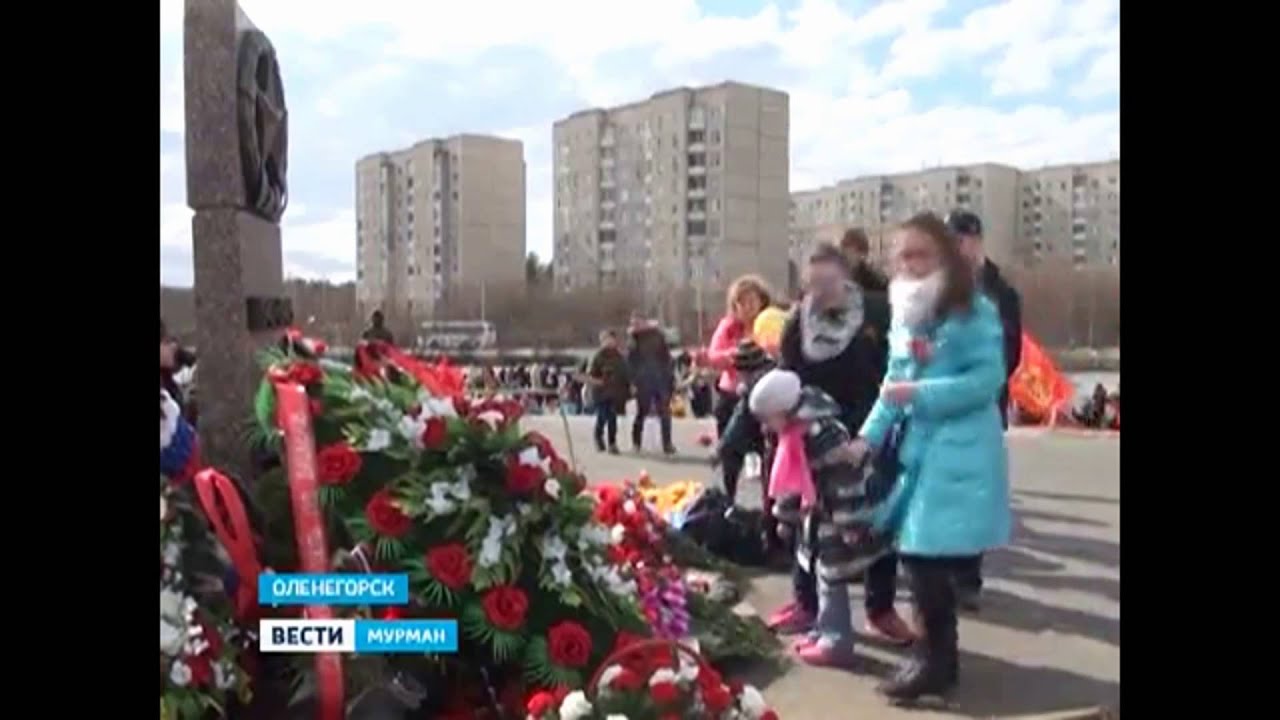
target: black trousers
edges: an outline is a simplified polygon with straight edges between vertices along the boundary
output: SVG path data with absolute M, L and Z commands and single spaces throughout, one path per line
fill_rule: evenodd
M 661 438 L 664 451 L 672 447 L 671 393 L 664 389 L 640 385 L 637 389 L 636 403 L 637 409 L 632 425 L 632 437 L 633 445 L 637 448 L 641 447 L 642 443 L 645 420 L 650 414 L 657 414 L 660 420 Z
M 746 454 L 753 451 L 760 455 L 763 463 L 765 454 L 764 439 L 758 427 L 752 434 L 749 444 L 737 447 L 728 447 L 720 459 L 721 463 L 722 479 L 725 491 L 731 501 L 736 500 L 736 492 Z M 723 438 L 727 426 L 741 398 L 739 395 L 718 390 L 714 410 L 718 437 Z M 742 420 L 755 424 L 754 418 L 747 417 Z
M 973 566 L 976 557 L 931 557 L 903 555 L 902 562 L 907 571 L 916 609 L 917 626 L 924 631 L 916 651 L 928 662 L 936 664 L 936 670 L 955 681 L 958 671 L 958 634 L 957 603 L 955 577 L 966 568 Z
M 981 591 L 983 585 L 982 570 L 982 554 L 955 560 L 955 573 L 954 577 L 957 588 L 962 592 L 977 593 Z
M 610 400 L 600 400 L 596 403 L 595 414 L 594 438 L 598 447 L 606 446 L 606 433 L 608 447 L 615 447 L 617 438 L 617 408 L 614 402 Z

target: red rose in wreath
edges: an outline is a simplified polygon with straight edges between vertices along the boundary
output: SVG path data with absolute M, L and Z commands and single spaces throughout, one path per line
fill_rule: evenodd
M 394 499 L 389 490 L 384 488 L 373 495 L 367 504 L 365 510 L 366 518 L 371 528 L 378 534 L 385 537 L 398 538 L 407 534 L 412 527 L 412 519 L 403 513 L 395 503 Z
M 548 654 L 553 663 L 563 667 L 576 668 L 584 667 L 589 660 L 592 647 L 592 638 L 586 629 L 581 625 L 573 621 L 564 621 L 551 627 L 548 632 Z
M 623 667 L 610 683 L 610 687 L 615 691 L 628 692 L 639 690 L 644 684 L 644 679 L 640 674 L 629 668 Z
M 359 472 L 363 462 L 359 454 L 345 441 L 324 446 L 317 454 L 318 478 L 321 485 L 338 486 L 348 484 Z
M 529 716 L 539 719 L 556 708 L 554 695 L 550 692 L 546 691 L 538 691 L 531 696 L 526 703 L 525 708 Z
M 437 417 L 432 417 L 426 423 L 420 438 L 424 449 L 435 451 L 444 447 L 448 439 L 448 432 L 447 425 L 444 419 Z
M 509 456 L 506 463 L 506 490 L 515 495 L 526 495 L 541 487 L 546 476 L 542 469 L 538 466 L 521 463 L 517 456 Z
M 482 598 L 482 606 L 488 621 L 495 628 L 509 632 L 517 630 L 523 625 L 529 604 L 526 594 L 518 588 L 504 585 L 495 587 L 488 591 Z
M 466 587 L 470 580 L 473 568 L 472 561 L 468 551 L 465 546 L 459 543 L 453 543 L 433 548 L 426 553 L 425 562 L 428 570 L 433 578 L 441 584 L 450 589 L 456 591 Z
M 209 658 L 203 655 L 198 656 L 186 656 L 185 661 L 191 672 L 191 677 L 190 684 L 194 687 L 204 687 L 210 684 L 214 678 L 214 672 Z
M 733 700 L 732 696 L 727 688 L 721 684 L 718 684 L 713 687 L 704 687 L 702 694 L 703 702 L 707 710 L 714 714 L 722 712 L 732 705 Z
M 287 371 L 287 377 L 291 381 L 307 387 L 322 381 L 323 373 L 317 364 L 305 362 L 294 362 L 289 367 Z

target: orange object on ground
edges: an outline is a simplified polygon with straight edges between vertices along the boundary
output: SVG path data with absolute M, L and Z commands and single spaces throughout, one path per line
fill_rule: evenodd
M 1021 362 L 1009 381 L 1009 391 L 1011 400 L 1023 416 L 1028 416 L 1047 419 L 1054 418 L 1060 410 L 1069 407 L 1074 395 L 1074 386 L 1057 368 L 1053 361 L 1040 345 L 1025 331 L 1021 338 L 1022 346 Z

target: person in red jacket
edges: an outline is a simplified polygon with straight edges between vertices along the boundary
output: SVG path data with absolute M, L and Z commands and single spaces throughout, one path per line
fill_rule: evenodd
M 713 412 L 716 419 L 717 433 L 721 437 L 741 398 L 740 382 L 733 362 L 740 341 L 751 337 L 752 328 L 757 315 L 772 303 L 771 292 L 763 279 L 755 275 L 745 275 L 733 281 L 727 293 L 726 312 L 713 333 L 706 356 L 708 363 L 720 372 L 716 387 L 716 401 Z M 751 435 L 756 439 L 748 445 L 721 457 L 722 476 L 725 490 L 731 501 L 735 498 L 737 485 L 747 451 L 754 451 L 763 454 L 762 436 L 758 430 Z

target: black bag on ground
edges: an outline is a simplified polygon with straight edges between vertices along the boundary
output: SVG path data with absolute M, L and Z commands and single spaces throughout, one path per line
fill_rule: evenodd
M 766 554 L 762 537 L 763 519 L 761 510 L 739 508 L 734 505 L 723 491 L 717 488 L 707 488 L 689 509 L 680 532 L 721 558 L 740 565 L 749 566 L 760 566 L 765 563 Z

